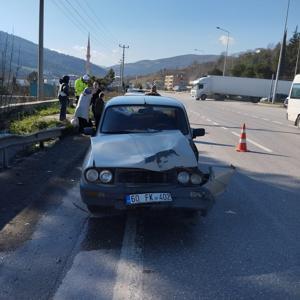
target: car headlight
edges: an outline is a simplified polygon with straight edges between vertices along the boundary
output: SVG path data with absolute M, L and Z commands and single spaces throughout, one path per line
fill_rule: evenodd
M 85 175 L 87 180 L 91 182 L 95 182 L 98 178 L 99 174 L 97 170 L 93 169 L 89 169 L 86 173 L 86 175 Z
M 189 181 L 190 180 L 190 176 L 188 172 L 184 171 L 180 172 L 179 172 L 177 176 L 177 180 L 181 183 L 183 184 L 187 184 Z
M 193 173 L 191 176 L 191 180 L 192 184 L 197 185 L 201 184 L 202 182 L 202 178 L 199 174 Z
M 99 177 L 100 181 L 103 183 L 107 183 L 111 182 L 113 177 L 112 172 L 111 172 L 108 170 L 104 170 L 100 172 Z

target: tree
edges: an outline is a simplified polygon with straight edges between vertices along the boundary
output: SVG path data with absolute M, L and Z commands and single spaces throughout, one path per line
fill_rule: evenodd
M 270 79 L 272 77 L 273 71 L 270 65 L 269 64 L 261 63 L 255 66 L 255 72 L 257 77 L 260 78 Z
M 241 77 L 245 71 L 246 67 L 244 64 L 240 63 L 237 64 L 233 67 L 231 71 L 232 75 L 237 77 Z
M 256 74 L 253 67 L 251 66 L 250 66 L 244 71 L 243 76 L 246 77 L 251 78 L 256 77 Z
M 219 68 L 215 67 L 210 71 L 207 73 L 210 75 L 215 75 L 219 76 L 223 75 L 223 73 Z

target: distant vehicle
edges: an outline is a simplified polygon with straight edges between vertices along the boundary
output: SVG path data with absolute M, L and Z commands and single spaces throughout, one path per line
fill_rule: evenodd
M 125 94 L 127 96 L 141 95 L 146 93 L 148 91 L 146 90 L 134 88 L 128 88 Z
M 173 87 L 173 91 L 180 92 L 180 91 L 184 91 L 187 89 L 183 86 L 181 86 L 177 85 Z
M 239 96 L 244 99 L 250 100 L 254 102 L 258 102 L 262 98 L 269 97 L 270 93 L 272 89 L 272 80 L 252 78 L 233 77 L 225 76 L 206 76 L 198 79 L 193 82 L 193 87 L 191 90 L 191 96 L 198 100 L 205 100 L 209 97 L 213 98 L 216 100 L 223 100 L 228 97 L 231 98 Z M 278 81 L 277 93 L 285 95 L 284 98 L 288 95 L 292 82 L 290 81 L 282 81 Z
M 113 208 L 123 210 L 140 207 L 163 208 L 176 208 L 200 211 L 204 215 L 213 204 L 215 196 L 224 191 L 233 172 L 233 168 L 219 168 L 215 166 L 208 171 L 202 171 L 198 163 L 198 151 L 193 141 L 197 136 L 202 136 L 206 133 L 203 128 L 191 129 L 185 109 L 183 104 L 175 99 L 165 97 L 147 96 L 122 96 L 111 99 L 106 105 L 96 133 L 92 128 L 86 128 L 84 133 L 92 135 L 91 145 L 83 164 L 80 188 L 81 196 L 91 212 L 95 211 L 99 208 Z
M 300 76 L 299 74 L 295 76 L 290 92 L 288 99 L 287 118 L 289 120 L 293 122 L 296 127 L 300 128 Z

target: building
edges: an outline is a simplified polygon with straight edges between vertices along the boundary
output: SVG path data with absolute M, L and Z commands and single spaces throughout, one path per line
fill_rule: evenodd
M 85 67 L 86 74 L 91 75 L 91 70 L 90 57 L 91 59 L 90 50 L 90 35 L 89 33 L 88 38 L 87 50 L 86 59 L 86 69 Z
M 179 73 L 171 75 L 166 75 L 165 77 L 165 81 L 164 83 L 165 89 L 169 90 L 173 90 L 176 87 L 180 88 L 178 89 L 183 89 L 186 87 L 187 83 L 185 76 L 186 75 L 182 72 Z

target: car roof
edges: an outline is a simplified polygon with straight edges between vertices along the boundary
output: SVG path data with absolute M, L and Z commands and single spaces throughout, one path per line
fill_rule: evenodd
M 146 104 L 151 105 L 155 105 L 172 106 L 182 108 L 184 109 L 184 105 L 179 101 L 173 98 L 169 97 L 159 96 L 132 95 L 128 95 L 126 96 L 121 96 L 115 97 L 110 100 L 106 103 L 106 108 L 111 106 L 120 105 L 144 105 Z

